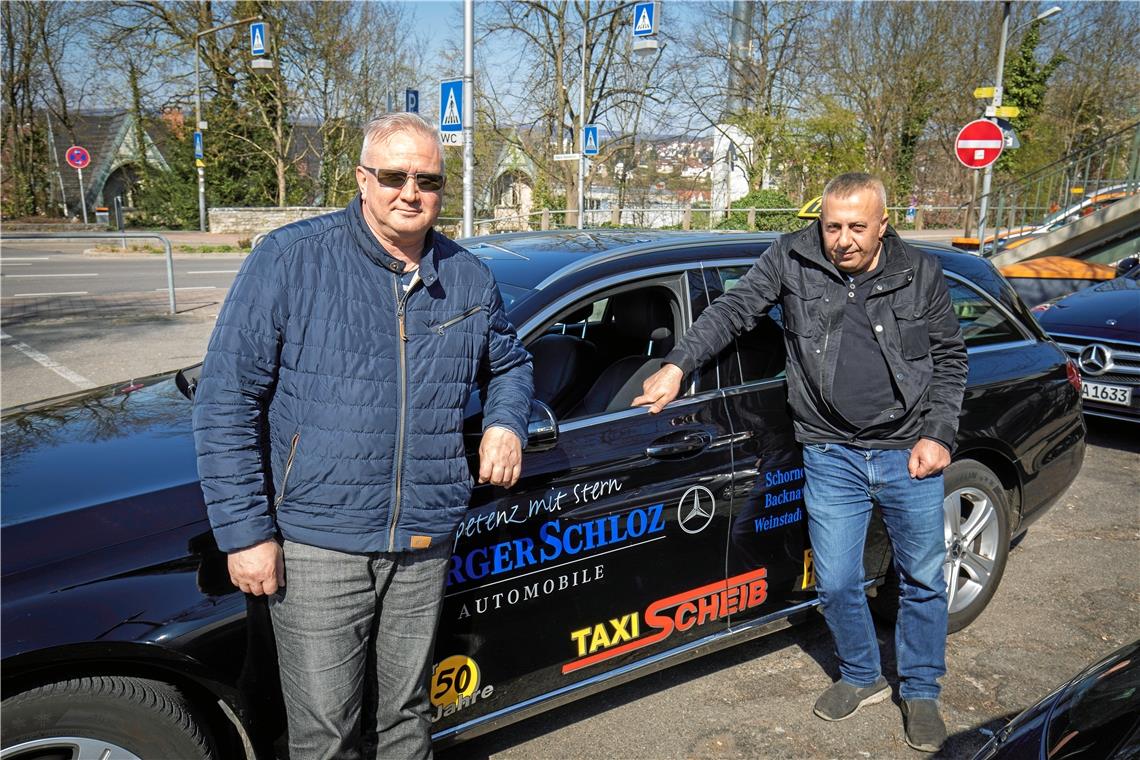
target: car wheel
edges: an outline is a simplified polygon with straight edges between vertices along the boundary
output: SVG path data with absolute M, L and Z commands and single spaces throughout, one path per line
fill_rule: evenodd
M 52 683 L 5 699 L 2 704 L 3 748 L 0 752 L 0 760 L 147 760 L 155 758 L 213 759 L 215 755 L 209 739 L 196 719 L 190 705 L 175 687 L 152 680 L 126 677 L 87 677 Z
M 949 608 L 948 633 L 954 633 L 968 626 L 985 608 L 994 594 L 1003 574 L 1010 546 L 1009 520 L 1004 488 L 995 473 L 974 460 L 962 460 L 953 463 L 945 470 L 943 511 L 946 552 L 944 566 Z M 899 591 L 898 578 L 891 566 L 883 583 L 871 592 L 869 602 L 872 612 L 885 622 L 893 623 L 897 617 Z
M 946 546 L 944 573 L 947 580 L 949 616 L 948 631 L 952 633 L 965 628 L 983 611 L 995 593 L 1004 572 L 1010 545 L 1009 517 L 1004 488 L 995 473 L 979 463 L 969 459 L 950 464 L 945 472 L 944 527 Z

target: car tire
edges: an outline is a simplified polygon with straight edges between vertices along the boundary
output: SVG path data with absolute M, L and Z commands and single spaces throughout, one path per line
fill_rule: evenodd
M 945 495 L 943 508 L 946 554 L 944 569 L 948 588 L 948 633 L 954 633 L 965 628 L 978 617 L 992 599 L 1003 575 L 1010 547 L 1009 515 L 1005 490 L 1001 482 L 991 470 L 978 462 L 966 459 L 952 463 L 944 472 Z M 873 613 L 886 622 L 894 622 L 897 617 L 899 590 L 898 579 L 892 567 L 888 572 L 885 580 L 868 600 Z
M 3 748 L 0 752 L 0 760 L 37 760 L 51 758 L 126 760 L 160 758 L 178 758 L 188 760 L 211 760 L 216 756 L 210 741 L 186 699 L 175 687 L 153 680 L 129 677 L 85 677 L 47 684 L 4 700 L 2 704 Z

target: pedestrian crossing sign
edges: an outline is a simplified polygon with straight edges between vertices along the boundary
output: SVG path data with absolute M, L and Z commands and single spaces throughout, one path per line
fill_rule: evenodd
M 251 23 L 249 28 L 250 36 L 250 51 L 253 56 L 262 56 L 266 54 L 266 24 L 262 22 Z
M 463 128 L 463 79 L 458 79 L 442 81 L 440 87 L 440 109 L 439 132 L 444 133 L 461 133 Z
M 583 137 L 583 148 L 582 153 L 587 156 L 597 155 L 599 151 L 599 134 L 598 125 L 594 124 L 585 125 Z
M 657 33 L 656 14 L 656 2 L 644 2 L 634 4 L 633 25 L 633 35 L 635 38 L 652 36 Z

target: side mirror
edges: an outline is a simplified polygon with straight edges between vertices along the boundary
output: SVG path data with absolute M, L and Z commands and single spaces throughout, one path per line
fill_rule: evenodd
M 532 401 L 528 425 L 528 442 L 525 452 L 539 452 L 549 450 L 557 444 L 558 436 L 558 424 L 554 412 L 546 403 L 536 399 Z
M 1129 272 L 1139 264 L 1140 264 L 1140 257 L 1136 256 L 1130 256 L 1122 259 L 1117 263 L 1115 269 L 1117 277 L 1123 276 Z

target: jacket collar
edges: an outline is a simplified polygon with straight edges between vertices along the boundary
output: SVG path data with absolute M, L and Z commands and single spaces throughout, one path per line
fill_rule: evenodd
M 346 209 L 350 230 L 361 251 L 376 264 L 386 270 L 401 275 L 405 270 L 405 263 L 390 255 L 376 238 L 364 217 L 362 209 L 362 199 L 359 192 L 349 203 Z M 429 229 L 425 237 L 424 252 L 420 262 L 420 278 L 426 286 L 430 286 L 438 279 L 439 243 L 446 241 L 444 237 L 436 233 L 434 229 Z
M 913 278 L 913 262 L 905 244 L 894 229 L 889 224 L 882 240 L 886 262 L 879 277 L 884 279 L 884 285 L 891 288 L 905 284 Z M 790 250 L 813 263 L 829 274 L 838 277 L 837 270 L 823 250 L 821 222 L 817 219 L 813 224 L 791 234 L 789 245 Z M 899 276 L 896 284 L 895 276 Z

